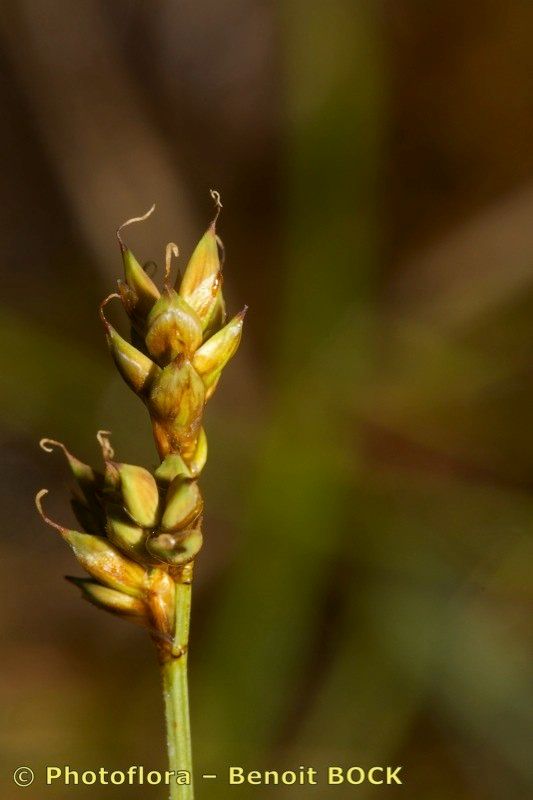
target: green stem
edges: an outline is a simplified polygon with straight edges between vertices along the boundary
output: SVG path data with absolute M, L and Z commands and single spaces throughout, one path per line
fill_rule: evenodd
M 192 757 L 189 712 L 187 670 L 187 654 L 191 601 L 191 580 L 183 580 L 183 575 L 176 580 L 176 616 L 174 642 L 170 656 L 162 664 L 163 689 L 165 704 L 169 769 L 178 772 L 185 770 L 190 774 L 190 783 L 181 785 L 171 780 L 170 787 L 170 800 L 193 800 L 194 796 L 192 769 Z

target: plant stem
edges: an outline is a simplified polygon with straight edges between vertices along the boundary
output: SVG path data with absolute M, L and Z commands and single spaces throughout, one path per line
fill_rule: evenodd
M 170 657 L 163 661 L 162 666 L 163 688 L 165 704 L 169 769 L 177 772 L 185 770 L 190 774 L 190 783 L 181 785 L 171 780 L 170 787 L 170 800 L 193 800 L 194 796 L 192 768 L 192 757 L 189 712 L 187 670 L 187 654 L 191 601 L 191 569 L 184 568 L 176 579 L 176 609 L 174 643 Z

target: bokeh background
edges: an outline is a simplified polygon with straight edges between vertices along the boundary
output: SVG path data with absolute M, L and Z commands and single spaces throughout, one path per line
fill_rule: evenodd
M 228 788 L 221 782 L 198 785 L 198 798 L 378 797 L 400 792 L 415 800 L 516 800 L 531 796 L 530 709 L 533 477 L 533 147 L 533 5 L 525 0 L 327 0 L 157 0 L 5 0 L 0 20 L 2 208 L 1 393 L 1 720 L 2 798 L 164 797 L 162 788 L 16 788 L 9 777 L 17 765 L 68 764 L 76 769 L 165 766 L 162 707 L 154 655 L 144 632 L 92 609 L 61 576 L 77 571 L 71 554 L 34 514 L 33 492 L 48 485 L 50 514 L 67 522 L 69 478 L 59 455 L 47 456 L 36 445 L 44 434 L 63 440 L 84 460 L 97 461 L 96 429 L 109 428 L 121 460 L 153 465 L 155 456 L 145 410 L 114 374 L 97 314 L 98 302 L 112 289 L 121 267 L 114 231 L 120 222 L 158 203 L 151 221 L 128 230 L 128 241 L 142 260 L 161 263 L 166 241 L 178 241 L 184 261 L 213 214 L 208 188 L 220 189 L 225 207 L 219 227 L 227 249 L 226 288 L 231 311 L 249 303 L 245 340 L 207 411 L 210 458 L 202 480 L 207 500 L 206 540 L 195 586 L 191 664 L 192 717 L 197 771 L 223 773 L 228 764 L 281 769 L 301 765 L 404 765 L 404 788 Z

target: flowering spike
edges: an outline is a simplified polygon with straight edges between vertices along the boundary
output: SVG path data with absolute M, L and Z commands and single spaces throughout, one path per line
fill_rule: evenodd
M 194 560 L 202 545 L 202 499 L 197 479 L 207 459 L 207 439 L 202 425 L 205 403 L 215 390 L 222 370 L 237 349 L 241 336 L 243 311 L 227 324 L 222 285 L 224 249 L 215 229 L 222 205 L 218 191 L 210 190 L 216 206 L 214 218 L 197 245 L 175 290 L 170 284 L 172 259 L 179 251 L 172 241 L 166 248 L 164 289 L 160 292 L 152 278 L 151 261 L 142 266 L 121 238 L 124 227 L 147 218 L 154 211 L 126 221 L 117 231 L 124 267 L 124 279 L 118 281 L 118 291 L 102 301 L 100 313 L 113 359 L 124 380 L 143 401 L 149 413 L 161 463 L 153 472 L 116 461 L 107 430 L 97 433 L 104 463 L 103 476 L 71 455 L 61 443 L 49 439 L 41 440 L 42 449 L 62 448 L 83 491 L 84 499 L 75 496 L 71 504 L 83 532 L 66 528 L 47 517 L 42 508 L 43 489 L 36 495 L 36 505 L 45 522 L 58 531 L 91 578 L 71 580 L 93 604 L 146 625 L 155 643 L 163 671 L 171 768 L 191 771 L 186 680 L 189 617 Z M 104 308 L 113 297 L 119 298 L 130 320 L 131 340 L 123 338 L 106 319 Z M 191 785 L 182 796 L 192 798 Z M 181 729 L 176 727 L 177 713 Z

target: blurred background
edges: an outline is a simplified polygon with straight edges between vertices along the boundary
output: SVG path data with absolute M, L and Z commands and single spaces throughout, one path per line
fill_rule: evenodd
M 115 375 L 96 310 L 122 270 L 114 229 L 157 202 L 157 214 L 126 237 L 140 259 L 161 264 L 167 240 L 179 242 L 182 265 L 213 215 L 209 188 L 220 190 L 225 207 L 218 227 L 227 249 L 225 289 L 232 312 L 249 303 L 244 342 L 206 413 L 210 458 L 202 480 L 208 511 L 195 591 L 190 678 L 196 771 L 224 773 L 228 763 L 258 769 L 310 765 L 402 765 L 407 797 L 428 800 L 514 800 L 531 796 L 530 705 L 533 482 L 533 146 L 533 5 L 523 0 L 399 0 L 225 0 L 116 0 L 6 0 L 0 21 L 2 208 L 1 397 L 2 482 L 0 707 L 3 798 L 42 798 L 42 784 L 19 790 L 10 781 L 14 767 L 66 763 L 75 769 L 165 767 L 163 712 L 155 659 L 145 632 L 90 608 L 61 576 L 80 572 L 68 550 L 36 517 L 32 495 L 43 485 L 51 490 L 48 507 L 54 518 L 69 523 L 69 477 L 61 457 L 42 454 L 36 443 L 44 435 L 63 440 L 81 459 L 98 463 L 97 428 L 109 428 L 120 460 L 152 466 L 156 458 L 145 410 Z M 401 790 L 384 787 L 232 788 L 221 782 L 198 785 L 198 798 L 299 797 L 372 798 Z M 140 797 L 138 789 L 98 787 L 98 797 Z M 142 797 L 164 798 L 162 788 L 143 788 Z M 46 788 L 49 797 L 67 797 L 68 788 Z M 80 799 L 95 790 L 77 787 Z

